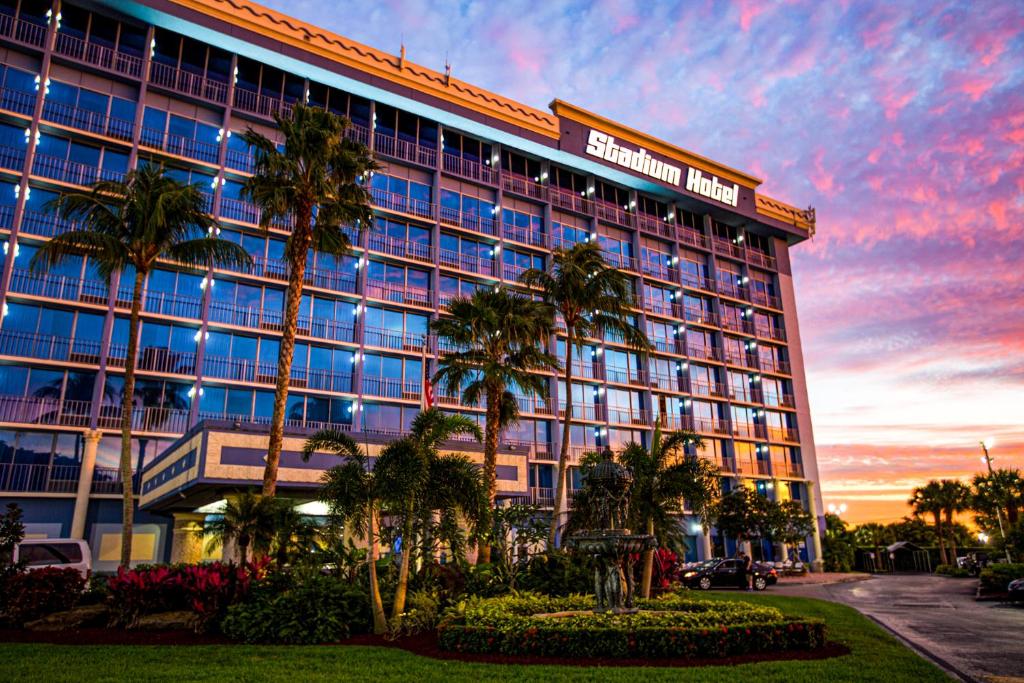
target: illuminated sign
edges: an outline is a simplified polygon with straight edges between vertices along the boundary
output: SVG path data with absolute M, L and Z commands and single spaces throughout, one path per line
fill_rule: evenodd
M 734 207 L 737 206 L 738 196 L 738 184 L 722 185 L 716 175 L 705 176 L 700 170 L 690 167 L 687 174 L 686 190 Z
M 675 186 L 680 184 L 682 172 L 680 168 L 654 158 L 642 148 L 638 150 L 632 150 L 616 143 L 614 137 L 591 129 L 586 149 L 586 153 L 631 170 Z

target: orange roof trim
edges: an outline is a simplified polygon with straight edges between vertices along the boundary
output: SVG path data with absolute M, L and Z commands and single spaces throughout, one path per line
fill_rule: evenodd
M 243 0 L 170 0 L 175 4 L 254 32 L 407 87 L 460 104 L 468 108 L 554 139 L 559 137 L 558 120 L 547 112 L 535 109 L 457 79 L 343 37 L 254 3 Z

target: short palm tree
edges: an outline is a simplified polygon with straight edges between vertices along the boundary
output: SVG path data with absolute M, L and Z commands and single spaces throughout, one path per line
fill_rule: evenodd
M 680 552 L 685 552 L 685 539 L 680 524 L 685 500 L 705 532 L 709 530 L 715 502 L 718 496 L 720 471 L 706 459 L 686 455 L 685 446 L 703 447 L 703 439 L 690 431 L 680 431 L 663 435 L 657 426 L 649 449 L 637 443 L 630 443 L 619 454 L 619 462 L 633 474 L 629 518 L 630 527 L 656 536 L 660 547 L 668 547 Z M 642 559 L 641 595 L 649 598 L 653 571 L 654 548 L 644 552 Z
M 488 503 L 482 523 L 483 530 L 490 529 L 490 514 L 496 499 L 496 463 L 500 434 L 503 428 L 518 421 L 519 409 L 511 389 L 517 388 L 529 395 L 547 396 L 547 379 L 534 373 L 558 369 L 558 360 L 539 346 L 552 335 L 554 322 L 551 306 L 505 289 L 478 289 L 472 296 L 455 298 L 448 306 L 451 317 L 440 318 L 432 323 L 432 330 L 453 349 L 442 355 L 434 379 L 449 395 L 461 394 L 463 405 L 475 405 L 482 399 L 485 406 L 484 476 L 488 489 Z M 490 563 L 490 543 L 482 540 L 477 562 Z
M 89 256 L 102 277 L 109 282 L 114 272 L 131 273 L 134 277 L 124 384 L 122 396 L 120 470 L 123 487 L 121 566 L 126 566 L 130 563 L 134 497 L 132 482 L 131 434 L 134 401 L 135 369 L 144 281 L 160 259 L 170 260 L 189 268 L 204 269 L 214 266 L 248 265 L 250 257 L 240 246 L 217 237 L 217 222 L 207 214 L 205 197 L 197 185 L 186 185 L 164 174 L 163 167 L 145 164 L 128 173 L 123 181 L 99 181 L 86 192 L 75 192 L 60 196 L 48 206 L 65 220 L 77 223 L 78 228 L 57 235 L 39 249 L 30 263 L 31 269 L 50 269 L 72 254 Z
M 485 498 L 480 478 L 461 481 L 445 481 L 435 474 L 442 473 L 449 475 L 467 471 L 465 466 L 447 467 L 436 463 L 446 458 L 458 458 L 463 456 L 440 456 L 439 449 L 445 441 L 460 435 L 470 435 L 478 441 L 482 440 L 481 431 L 474 421 L 464 416 L 445 414 L 434 407 L 418 414 L 413 421 L 408 435 L 389 443 L 379 454 L 374 470 L 375 475 L 385 481 L 388 490 L 402 492 L 391 511 L 399 523 L 401 536 L 401 554 L 392 619 L 399 620 L 404 611 L 409 579 L 410 560 L 416 545 L 413 540 L 415 522 L 424 518 L 432 503 L 441 497 L 451 500 L 462 514 L 472 519 L 479 517 L 479 507 Z M 452 493 L 444 495 L 433 489 L 443 489 Z
M 943 529 L 943 507 L 941 485 L 938 481 L 932 480 L 922 487 L 918 487 L 913 490 L 912 496 L 908 502 L 916 516 L 921 517 L 931 515 L 933 519 L 940 552 L 940 560 L 942 564 L 948 564 Z
M 562 439 L 559 457 L 554 511 L 549 532 L 548 547 L 551 551 L 556 547 L 557 535 L 563 513 L 573 413 L 572 391 L 573 349 L 581 349 L 585 338 L 596 338 L 603 332 L 613 334 L 635 349 L 645 353 L 651 347 L 646 335 L 631 323 L 634 294 L 630 277 L 609 266 L 602 254 L 598 242 L 583 242 L 565 250 L 555 250 L 548 270 L 528 269 L 519 278 L 525 285 L 540 288 L 542 300 L 557 312 L 565 326 L 566 352 L 564 361 L 565 407 Z
M 283 149 L 261 133 L 248 129 L 243 138 L 254 152 L 254 174 L 243 186 L 242 194 L 260 208 L 262 228 L 288 221 L 291 231 L 285 250 L 288 284 L 284 303 L 282 337 L 279 349 L 275 396 L 262 494 L 273 497 L 276 488 L 297 323 L 308 256 L 311 249 L 332 254 L 345 254 L 351 247 L 344 227 L 353 225 L 361 229 L 371 225 L 373 214 L 365 179 L 376 167 L 369 149 L 345 136 L 350 121 L 323 109 L 296 104 L 288 118 L 275 114 L 275 119 L 284 139 Z
M 264 555 L 270 552 L 276 537 L 276 526 L 278 511 L 274 500 L 246 490 L 226 498 L 224 507 L 220 515 L 207 521 L 203 532 L 210 535 L 206 552 L 212 552 L 219 546 L 225 546 L 233 541 L 236 545 L 240 562 L 245 567 L 249 561 L 249 549 L 256 555 Z
M 857 527 L 854 531 L 857 543 L 860 545 L 872 548 L 874 553 L 875 569 L 876 571 L 884 568 L 884 557 L 881 549 L 888 544 L 889 532 L 884 524 L 876 523 L 865 523 Z
M 383 634 L 387 627 L 377 573 L 376 562 L 380 554 L 377 530 L 383 503 L 398 499 L 404 492 L 385 489 L 387 482 L 376 475 L 365 452 L 347 433 L 331 429 L 325 429 L 317 432 L 305 442 L 302 453 L 303 459 L 308 461 L 315 452 L 330 452 L 345 460 L 342 464 L 332 467 L 324 473 L 319 498 L 329 505 L 331 513 L 357 537 L 367 539 L 368 555 L 369 588 L 374 634 Z
M 945 530 L 947 532 L 950 549 L 950 562 L 955 564 L 957 556 L 957 543 L 953 520 L 955 514 L 969 509 L 971 492 L 968 486 L 957 480 L 950 480 L 944 479 L 939 482 L 939 499 L 942 505 L 944 518 Z

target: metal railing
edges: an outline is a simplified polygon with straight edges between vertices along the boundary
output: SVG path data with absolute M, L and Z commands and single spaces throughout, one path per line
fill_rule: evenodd
M 227 82 L 211 79 L 202 75 L 189 72 L 173 66 L 159 63 L 154 61 L 150 66 L 149 83 L 195 97 L 222 104 L 226 104 L 229 86 Z
M 9 492 L 70 493 L 76 492 L 80 473 L 80 465 L 62 465 L 19 463 L 0 463 L 0 491 Z
M 503 191 L 509 192 L 541 201 L 546 200 L 548 187 L 538 182 L 527 177 L 504 171 L 500 172 L 501 184 Z
M 58 31 L 55 43 L 54 50 L 57 54 L 98 67 L 106 70 L 136 78 L 142 78 L 143 58 L 118 51 L 106 46 L 96 44 Z
M 420 165 L 435 168 L 437 163 L 437 152 L 436 148 L 426 147 L 416 143 L 385 135 L 381 133 L 374 133 L 374 152 L 380 155 L 411 162 Z
M 42 119 L 57 124 L 125 141 L 131 141 L 135 122 L 127 120 L 111 117 L 102 112 L 91 111 L 75 106 L 52 100 L 45 100 L 42 112 Z
M 448 153 L 443 153 L 443 168 L 444 172 L 461 177 L 494 185 L 498 184 L 499 174 L 497 170 L 488 165 L 483 164 Z

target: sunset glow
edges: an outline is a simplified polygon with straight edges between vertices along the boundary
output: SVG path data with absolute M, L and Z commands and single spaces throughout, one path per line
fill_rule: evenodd
M 538 3 L 515 0 L 499 3 L 409 0 L 374 3 L 322 2 L 273 0 L 272 7 L 396 54 L 403 39 L 410 60 L 443 71 L 446 55 L 456 77 L 541 108 L 557 96 L 768 180 L 761 190 L 799 206 L 817 207 L 817 237 L 792 249 L 807 375 L 825 502 L 846 503 L 848 521 L 889 521 L 905 514 L 910 489 L 930 478 L 967 476 L 980 471 L 980 440 L 995 436 L 995 466 L 1024 466 L 1024 47 L 1024 5 L 1017 3 L 816 3 L 688 3 L 604 2 Z

